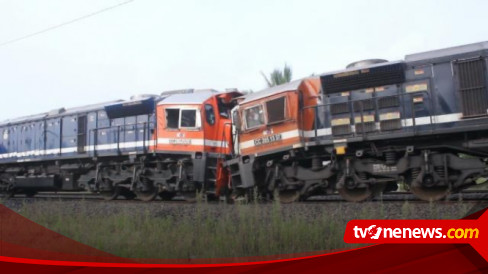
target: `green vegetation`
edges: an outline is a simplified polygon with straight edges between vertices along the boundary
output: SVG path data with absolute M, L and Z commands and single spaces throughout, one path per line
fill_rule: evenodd
M 24 216 L 46 227 L 78 241 L 118 256 L 136 258 L 214 258 L 235 257 L 298 253 L 356 247 L 343 243 L 343 235 L 347 222 L 352 219 L 386 219 L 419 218 L 454 219 L 464 217 L 470 208 L 461 201 L 449 205 L 422 203 L 383 203 L 379 202 L 355 204 L 351 203 L 331 203 L 282 205 L 276 202 L 267 204 L 222 205 L 201 203 L 192 205 L 183 203 L 121 203 L 78 201 L 57 201 L 37 201 L 9 206 Z M 9 205 L 5 199 L 2 203 Z
M 286 64 L 285 65 L 283 69 L 284 70 L 279 69 L 275 69 L 270 73 L 269 78 L 262 72 L 261 73 L 266 82 L 269 88 L 270 87 L 271 87 L 287 83 L 291 81 L 292 79 L 292 71 L 290 67 Z

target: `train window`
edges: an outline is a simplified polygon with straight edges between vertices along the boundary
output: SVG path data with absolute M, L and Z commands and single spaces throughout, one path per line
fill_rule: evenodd
M 185 109 L 181 110 L 181 120 L 180 127 L 186 127 L 184 128 L 193 127 L 191 128 L 196 127 L 196 110 L 194 109 Z
M 217 98 L 218 106 L 219 113 L 221 117 L 229 118 L 229 114 L 228 113 L 229 109 L 227 105 L 224 103 L 223 98 Z
M 247 129 L 251 129 L 257 127 L 258 127 L 264 124 L 264 118 L 263 107 L 262 105 L 258 105 L 244 110 L 244 114 L 246 121 L 246 127 Z
M 285 104 L 285 97 L 282 97 L 266 102 L 267 115 L 268 121 L 269 124 L 274 123 L 280 122 L 285 120 L 285 109 L 286 111 Z
M 178 109 L 166 109 L 166 124 L 167 128 L 176 129 L 178 129 L 179 125 L 179 114 L 180 110 Z
M 215 115 L 213 106 L 209 104 L 206 104 L 205 107 L 206 121 L 207 119 L 208 124 L 213 125 L 215 124 Z

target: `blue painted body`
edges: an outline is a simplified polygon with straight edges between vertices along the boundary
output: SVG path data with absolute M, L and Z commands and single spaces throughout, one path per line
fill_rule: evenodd
M 30 162 L 71 158 L 86 158 L 98 156 L 115 156 L 123 154 L 142 153 L 149 149 L 152 133 L 156 124 L 154 112 L 147 114 L 130 116 L 122 118 L 109 119 L 103 105 L 72 111 L 68 110 L 64 113 L 51 115 L 47 113 L 42 115 L 17 120 L 0 124 L 0 163 Z M 86 132 L 79 132 L 79 119 L 86 116 Z M 81 137 L 85 141 L 80 141 Z
M 469 131 L 488 130 L 488 109 L 481 111 L 476 115 L 465 115 L 463 108 L 463 99 L 459 85 L 460 73 L 457 67 L 458 62 L 463 62 L 467 60 L 481 60 L 484 64 L 484 92 L 486 93 L 488 74 L 488 42 L 476 44 L 407 56 L 405 61 L 374 64 L 368 67 L 352 68 L 322 75 L 322 77 L 339 78 L 348 75 L 354 81 L 354 75 L 362 74 L 355 71 L 364 70 L 367 74 L 370 68 L 400 63 L 404 65 L 404 80 L 396 84 L 371 87 L 327 94 L 323 94 L 323 105 L 316 108 L 316 114 L 321 117 L 318 129 L 325 129 L 333 127 L 328 121 L 339 118 L 350 118 L 351 133 L 347 134 L 335 134 L 331 131 L 323 130 L 311 135 L 313 140 L 324 144 L 361 142 L 371 140 L 385 140 L 395 138 L 408 138 L 423 135 L 453 133 Z M 361 111 L 363 116 L 369 116 L 374 115 L 376 126 L 374 131 L 362 132 L 356 123 L 355 117 L 362 117 L 358 102 L 364 102 L 369 100 L 374 100 L 374 109 Z M 400 114 L 397 120 L 400 124 L 397 128 L 388 128 L 382 125 L 382 117 L 396 117 L 396 113 Z M 333 105 L 349 103 L 350 113 L 333 114 L 331 110 Z M 399 100 L 399 104 L 388 106 L 381 103 L 395 97 Z

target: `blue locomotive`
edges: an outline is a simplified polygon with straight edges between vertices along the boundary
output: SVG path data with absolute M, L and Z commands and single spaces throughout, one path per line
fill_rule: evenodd
M 339 192 L 347 201 L 362 201 L 386 192 L 396 190 L 400 184 L 424 200 L 436 200 L 485 180 L 488 151 L 488 96 L 487 92 L 488 41 L 456 47 L 408 55 L 403 60 L 391 62 L 379 59 L 366 60 L 351 64 L 344 70 L 336 71 L 296 81 L 286 85 L 271 88 L 246 97 L 239 105 L 235 120 L 239 121 L 239 150 L 241 155 L 228 163 L 231 169 L 241 171 L 239 175 L 235 175 L 235 188 L 243 190 L 250 187 L 257 187 L 264 196 L 278 193 L 285 202 L 308 198 L 313 195 Z M 248 109 L 262 109 L 263 122 L 259 128 L 248 128 L 246 122 Z M 299 113 L 288 113 L 295 106 L 300 106 Z M 279 98 L 283 98 L 280 102 L 284 106 L 277 108 L 275 103 Z M 314 86 L 316 80 L 320 85 L 320 91 Z M 278 115 L 282 118 L 278 121 L 272 118 Z

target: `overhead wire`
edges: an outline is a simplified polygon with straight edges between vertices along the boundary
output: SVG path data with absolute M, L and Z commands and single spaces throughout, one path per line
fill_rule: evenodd
M 28 34 L 12 39 L 5 41 L 0 43 L 0 47 L 1 47 L 15 43 L 32 37 L 52 31 L 60 28 L 80 21 L 97 15 L 117 8 L 128 4 L 135 1 L 136 0 L 128 0 L 123 2 L 122 2 L 112 6 L 107 7 L 102 9 L 76 18 L 56 25 L 51 26 L 47 28 Z

